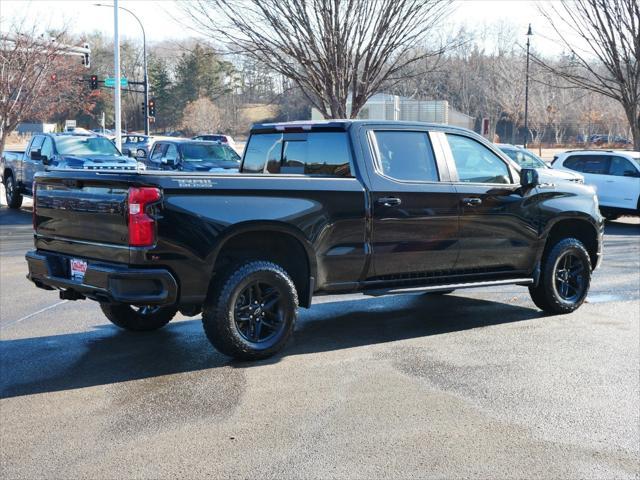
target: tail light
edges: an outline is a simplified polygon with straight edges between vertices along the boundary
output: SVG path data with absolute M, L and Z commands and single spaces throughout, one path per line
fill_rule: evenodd
M 37 225 L 37 221 L 36 206 L 37 202 L 36 195 L 36 186 L 37 186 L 35 181 L 33 181 L 32 186 L 32 222 L 34 232 L 35 232 Z
M 147 214 L 147 207 L 161 199 L 160 189 L 151 187 L 143 187 L 137 188 L 133 187 L 129 189 L 128 202 L 128 210 L 129 223 L 128 227 L 129 237 L 129 245 L 139 247 L 152 246 L 155 242 L 155 219 Z

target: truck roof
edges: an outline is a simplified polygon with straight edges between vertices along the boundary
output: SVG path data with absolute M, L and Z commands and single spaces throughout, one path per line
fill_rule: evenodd
M 469 132 L 470 130 L 460 127 L 442 124 L 413 121 L 370 120 L 350 119 L 336 119 L 334 120 L 323 120 L 295 121 L 272 123 L 262 123 L 254 124 L 251 129 L 251 133 L 257 133 L 293 131 L 302 131 L 341 130 L 345 131 L 356 125 L 402 126 L 426 127 L 443 130 L 465 132 Z

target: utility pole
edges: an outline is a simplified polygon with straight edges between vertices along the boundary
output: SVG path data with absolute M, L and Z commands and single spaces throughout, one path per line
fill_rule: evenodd
M 122 147 L 121 116 L 121 80 L 119 43 L 118 18 L 118 14 L 119 10 L 118 5 L 118 0 L 114 0 L 114 75 L 115 79 L 114 92 L 115 116 L 115 143 L 117 148 L 121 151 Z
M 526 67 L 525 104 L 524 125 L 525 129 L 524 148 L 528 147 L 527 146 L 527 142 L 529 133 L 528 126 L 528 103 L 529 81 L 529 74 L 530 52 L 530 38 L 532 34 L 531 24 L 529 24 L 527 35 L 527 40 Z

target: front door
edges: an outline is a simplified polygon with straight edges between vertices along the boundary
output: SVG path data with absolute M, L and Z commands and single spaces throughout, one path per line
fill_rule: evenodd
M 450 168 L 457 177 L 455 185 L 460 212 L 460 253 L 455 268 L 460 273 L 468 272 L 475 274 L 516 273 L 531 272 L 535 263 L 538 238 L 536 222 L 537 208 L 534 202 L 528 202 L 527 195 L 523 196 L 516 171 L 493 151 L 475 139 L 463 134 L 446 134 L 449 148 Z
M 429 132 L 421 129 L 404 130 L 386 128 L 382 130 L 369 130 L 366 136 L 374 160 L 367 163 L 371 180 L 372 240 L 373 267 L 370 271 L 370 280 L 414 282 L 419 284 L 423 279 L 438 275 L 448 275 L 454 266 L 458 253 L 458 209 L 455 191 L 450 183 L 440 182 L 449 173 L 441 169 L 447 167 L 443 159 L 437 160 Z
M 35 136 L 28 149 L 25 155 L 23 165 L 23 173 L 22 182 L 26 191 L 31 192 L 33 179 L 34 179 L 35 173 L 44 169 L 44 166 L 41 160 L 35 160 L 31 158 L 31 152 L 41 152 L 41 151 L 45 137 L 41 135 Z
M 640 191 L 640 173 L 636 167 L 627 159 L 620 156 L 612 155 L 610 159 L 609 174 L 606 180 L 612 205 L 618 208 L 630 209 L 634 209 L 638 208 L 638 204 Z

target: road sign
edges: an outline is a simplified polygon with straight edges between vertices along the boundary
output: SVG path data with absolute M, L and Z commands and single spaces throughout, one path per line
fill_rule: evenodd
M 115 78 L 111 77 L 106 77 L 104 80 L 104 85 L 107 87 L 114 87 L 115 85 Z M 128 85 L 128 79 L 125 77 L 121 77 L 120 80 L 120 86 L 123 87 L 127 87 Z

